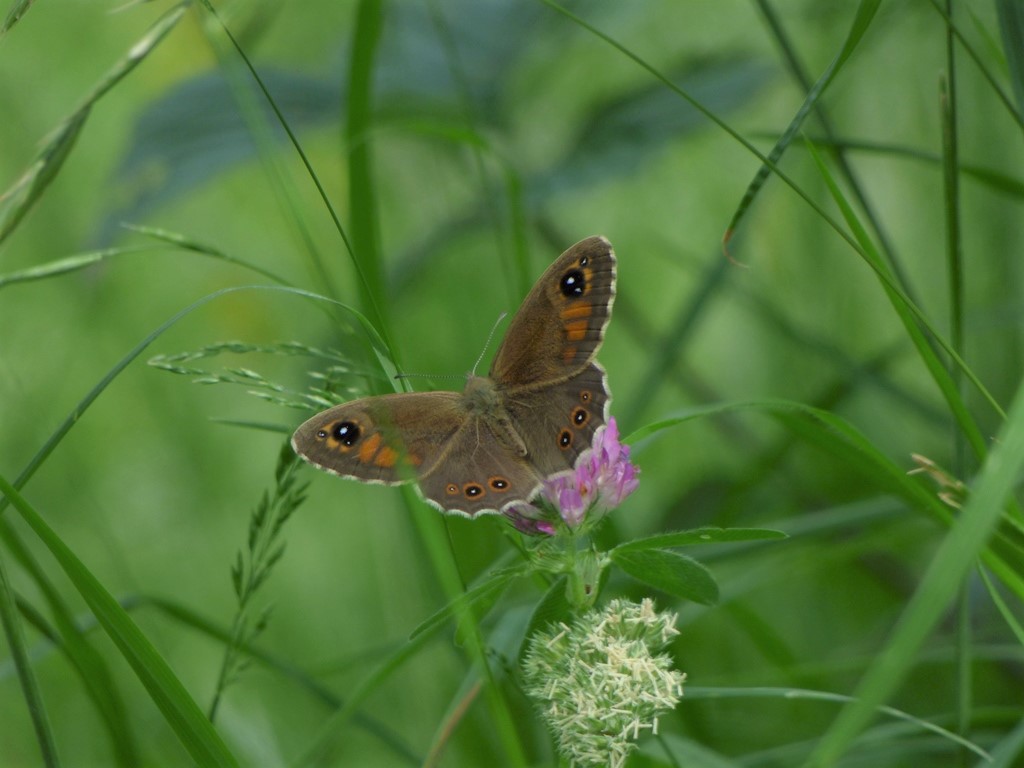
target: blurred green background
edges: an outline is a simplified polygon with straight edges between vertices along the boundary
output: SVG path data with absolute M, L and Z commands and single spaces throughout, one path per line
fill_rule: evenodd
M 370 129 L 349 143 L 345 129 L 357 2 L 298 3 L 230 3 L 218 8 L 288 120 L 347 229 L 354 209 L 378 239 L 381 304 L 401 370 L 427 375 L 414 388 L 459 388 L 501 311 L 514 311 L 531 283 L 561 250 L 591 233 L 609 237 L 619 257 L 619 294 L 602 353 L 623 434 L 699 404 L 783 398 L 832 410 L 856 426 L 880 452 L 909 471 L 915 451 L 971 479 L 978 464 L 958 459 L 950 415 L 872 270 L 779 178 L 770 178 L 740 221 L 725 256 L 721 240 L 761 162 L 627 55 L 543 3 L 397 0 L 383 3 Z M 700 550 L 723 590 L 712 609 L 655 598 L 681 615 L 674 655 L 694 687 L 798 686 L 849 695 L 891 629 L 946 529 L 853 465 L 754 409 L 690 421 L 634 447 L 643 482 L 602 533 L 605 543 L 699 525 L 774 526 L 795 534 L 782 544 Z M 227 628 L 236 609 L 228 571 L 245 539 L 250 512 L 272 480 L 283 435 L 220 422 L 271 423 L 289 431 L 309 414 L 245 396 L 246 385 L 199 386 L 145 364 L 147 358 L 231 340 L 261 344 L 289 341 L 338 350 L 358 368 L 368 365 L 358 331 L 297 295 L 242 290 L 215 300 L 176 323 L 102 393 L 23 490 L 32 504 L 135 619 L 202 708 L 212 695 L 224 646 L 150 602 L 168 598 Z M 101 248 L 153 241 L 119 227 L 122 222 L 166 228 L 353 306 L 363 301 L 351 259 L 309 177 L 208 13 L 194 7 L 136 69 L 98 100 L 59 174 L 20 226 L 0 246 L 0 276 Z M 399 492 L 339 480 L 306 468 L 310 497 L 286 526 L 287 551 L 256 602 L 274 607 L 259 647 L 343 698 L 446 599 L 431 569 L 413 516 Z M 43 280 L 0 285 L 0 475 L 13 480 L 77 403 L 136 343 L 191 302 L 224 287 L 267 282 L 235 264 L 168 246 Z M 951 312 L 941 154 L 940 76 L 947 72 L 946 25 L 935 5 L 884 3 L 820 103 L 880 227 L 871 236 L 891 246 L 911 294 L 938 331 L 949 334 Z M 805 98 L 787 55 L 814 81 L 839 52 L 855 15 L 855 3 L 644 2 L 580 2 L 569 6 L 768 153 Z M 961 175 L 964 359 L 1005 408 L 1022 378 L 1023 131 L 985 76 L 1014 98 L 995 3 L 957 6 L 955 25 L 980 60 L 957 48 L 958 149 Z M 171 5 L 159 3 L 38 2 L 0 40 L 0 184 L 8 188 L 29 168 L 42 142 Z M 322 765 L 415 765 L 441 740 L 441 766 L 506 764 L 479 700 L 448 736 L 438 737 L 471 674 L 463 647 L 445 632 L 372 693 L 356 721 L 332 736 Z M 836 705 L 771 698 L 697 697 L 663 721 L 661 729 L 744 765 L 793 765 L 836 715 Z M 224 695 L 217 728 L 243 765 L 290 765 L 313 743 L 332 708 L 297 681 L 255 662 Z M 1022 651 L 984 593 L 972 581 L 973 703 L 966 735 L 989 747 L 1021 719 Z M 8 508 L 3 523 L 24 541 L 116 674 L 144 765 L 188 765 L 188 755 L 33 533 Z M 61 754 L 68 765 L 107 765 L 112 747 L 66 659 L 30 624 L 26 636 Z M 962 693 L 954 651 L 959 624 L 953 614 L 936 629 L 892 705 L 954 729 Z M 949 741 L 909 729 L 851 755 L 849 765 L 971 765 Z M 13 667 L 0 666 L 0 747 L 3 765 L 39 765 L 39 751 Z M 468 582 L 511 548 L 498 520 L 445 519 L 457 567 Z M 210 372 L 243 367 L 300 391 L 319 364 L 301 357 L 256 354 L 203 360 Z M 798 139 L 780 166 L 812 200 L 840 219 L 814 161 Z M 508 687 L 531 765 L 557 765 L 525 699 Z M 373 199 L 350 200 L 350 148 L 369 150 Z M 7 550 L 6 567 L 18 597 L 46 613 L 37 583 Z M 999 431 L 1000 417 L 970 388 L 965 398 L 987 439 Z M 540 593 L 525 588 L 507 597 L 485 626 L 527 609 Z M 839 177 L 819 114 L 803 126 Z M 671 765 L 655 744 L 629 765 Z M 386 386 L 357 376 L 343 382 L 365 392 Z M 611 592 L 645 595 L 623 578 L 608 585 Z M 382 739 L 365 723 L 373 720 L 394 734 Z

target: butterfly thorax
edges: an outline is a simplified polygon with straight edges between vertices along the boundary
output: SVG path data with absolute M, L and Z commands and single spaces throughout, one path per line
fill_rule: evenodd
M 500 443 L 522 456 L 526 456 L 528 452 L 525 443 L 515 428 L 512 420 L 504 404 L 504 398 L 495 381 L 487 377 L 470 376 L 462 395 L 462 402 L 467 411 L 483 421 Z

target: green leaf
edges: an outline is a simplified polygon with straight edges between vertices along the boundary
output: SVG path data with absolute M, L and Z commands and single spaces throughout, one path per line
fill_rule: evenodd
M 719 592 L 717 584 L 706 567 L 691 558 L 666 550 L 613 550 L 610 554 L 610 559 L 625 572 L 636 579 L 669 594 L 706 605 L 714 604 L 718 600 Z
M 664 533 L 627 542 L 616 547 L 614 551 L 633 551 L 705 544 L 762 540 L 777 540 L 787 538 L 787 534 L 781 531 L 772 529 L 703 527 L 697 529 Z

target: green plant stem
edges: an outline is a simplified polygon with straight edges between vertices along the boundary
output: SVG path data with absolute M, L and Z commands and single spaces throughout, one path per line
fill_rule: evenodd
M 384 337 L 389 339 L 387 316 L 378 299 L 384 296 L 384 283 L 379 231 L 379 216 L 376 187 L 373 172 L 370 136 L 373 125 L 373 84 L 374 62 L 383 24 L 383 0 L 360 0 L 353 29 L 344 137 L 348 152 L 349 216 L 353 256 L 364 278 L 360 285 L 362 304 Z
M 471 608 L 465 608 L 457 612 L 459 628 L 467 649 L 484 682 L 484 696 L 490 710 L 497 733 L 509 765 L 525 768 L 528 764 L 520 743 L 514 718 L 491 671 L 483 638 Z M 444 519 L 435 514 L 428 515 L 414 508 L 421 504 L 411 489 L 406 488 L 405 493 L 420 535 L 423 540 L 436 576 L 448 601 L 454 600 L 464 593 L 465 589 L 444 530 Z

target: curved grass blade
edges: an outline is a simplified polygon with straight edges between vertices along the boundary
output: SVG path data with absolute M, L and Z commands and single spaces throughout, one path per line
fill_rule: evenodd
M 59 259 L 40 265 L 0 275 L 0 289 L 13 284 L 41 280 L 78 271 L 98 263 L 120 256 L 129 255 L 157 250 L 157 246 L 140 246 L 136 247 L 121 247 L 105 249 L 75 255 Z
M 34 1 L 35 0 L 16 0 L 13 4 L 0 27 L 0 39 L 22 18 Z
M 52 613 L 54 626 L 40 627 L 40 631 L 53 638 L 71 666 L 81 679 L 83 689 L 92 702 L 109 737 L 115 762 L 119 765 L 130 768 L 139 764 L 136 742 L 119 686 L 111 672 L 105 659 L 88 641 L 59 592 L 38 562 L 6 520 L 0 520 L 0 536 L 13 556 L 18 561 L 35 584 Z M 39 627 L 39 622 L 22 606 L 26 619 Z M 6 498 L 0 500 L 0 504 L 6 504 Z
M 957 352 L 942 336 L 924 315 L 893 282 L 883 261 L 851 208 L 841 193 L 827 167 L 812 146 L 808 146 L 811 154 L 836 203 L 854 234 L 858 245 L 857 250 L 882 281 L 882 286 L 918 352 L 977 457 L 984 460 L 987 450 L 987 444 L 976 422 L 968 410 L 949 370 L 938 357 L 929 339 L 934 340 L 952 359 L 957 367 L 1001 417 L 1005 417 L 1004 411 L 977 376 L 966 364 Z
M 693 699 L 777 698 L 784 700 L 811 700 L 850 705 L 857 704 L 858 700 L 854 697 L 823 691 L 793 688 L 754 687 L 748 688 L 724 688 L 686 687 L 686 697 Z M 992 758 L 982 747 L 947 729 L 898 709 L 883 704 L 873 708 L 878 714 L 913 725 L 917 728 L 933 733 L 973 753 L 986 761 Z
M 836 415 L 801 403 L 781 400 L 758 400 L 691 409 L 678 416 L 650 424 L 628 436 L 624 442 L 634 445 L 639 441 L 696 418 L 738 411 L 756 411 L 765 413 L 783 421 L 787 427 L 803 437 L 814 441 L 839 457 L 850 467 L 858 470 L 869 482 L 900 497 L 913 509 L 923 511 L 947 526 L 954 525 L 950 509 L 913 477 L 907 475 L 906 467 L 899 466 L 878 450 L 854 427 Z M 983 553 L 984 561 L 1014 593 L 1024 599 L 1024 558 L 1009 531 L 1007 536 L 995 538 Z
M 968 571 L 985 551 L 986 542 L 995 529 L 1007 499 L 1013 492 L 1024 469 L 1024 384 L 1018 388 L 1008 417 L 972 489 L 966 504 L 930 563 L 918 589 L 900 618 L 888 642 L 857 687 L 856 701 L 844 708 L 820 741 L 812 757 L 814 765 L 832 765 L 844 754 L 849 744 L 869 721 L 875 708 L 894 692 L 911 666 L 920 647 L 956 596 Z
M 212 257 L 244 268 L 266 277 L 278 285 L 291 286 L 290 282 L 274 273 L 248 261 L 231 255 L 211 245 L 193 239 L 185 235 L 162 228 L 127 223 L 122 225 L 127 229 L 159 241 L 179 247 L 184 250 Z
M 4 477 L 0 476 L 0 490 L 49 550 L 86 602 L 106 632 L 138 677 L 186 749 L 201 766 L 237 766 L 236 760 L 168 665 L 124 610 L 73 552 Z
M 181 3 L 164 14 L 132 48 L 128 54 L 110 70 L 85 98 L 82 105 L 64 121 L 50 136 L 34 162 L 18 181 L 0 197 L 0 244 L 10 235 L 60 171 L 85 123 L 92 107 L 101 97 L 130 72 L 155 48 L 177 23 L 185 12 L 188 3 Z
M 177 313 L 147 336 L 119 361 L 83 398 L 35 454 L 13 483 L 18 489 L 25 485 L 97 398 L 127 366 L 142 354 L 151 343 L 180 320 L 207 303 L 225 295 L 246 290 L 263 290 L 278 291 L 329 303 L 351 312 L 364 329 L 383 369 L 393 374 L 395 368 L 388 357 L 382 341 L 366 318 L 359 312 L 334 300 L 294 288 L 273 286 L 240 286 L 226 288 L 204 297 Z M 51 606 L 69 651 L 76 659 L 76 666 L 83 670 L 88 670 L 88 680 L 110 693 L 103 698 L 104 704 L 98 704 L 106 722 L 112 726 L 123 721 L 123 708 L 113 686 L 104 686 L 102 682 L 109 675 L 92 648 L 79 637 L 66 605 L 32 558 L 8 522 L 0 519 L 0 534 L 14 551 L 25 553 L 21 560 Z M 5 495 L 0 498 L 0 516 L 11 503 L 9 496 Z M 135 751 L 126 737 L 116 748 L 120 754 L 123 749 Z
M 159 245 L 141 245 L 107 248 L 74 255 L 0 276 L 0 289 L 12 284 L 40 280 L 78 271 L 99 263 L 119 257 L 163 250 Z M 127 224 L 126 228 L 167 244 L 178 247 L 186 251 L 207 256 L 239 266 L 268 278 L 279 285 L 290 285 L 290 283 L 272 272 L 245 260 L 230 255 L 214 247 L 189 238 L 184 235 L 159 228 Z
M 446 623 L 449 619 L 459 617 L 465 611 L 475 604 L 487 598 L 496 597 L 496 593 L 504 589 L 514 580 L 528 574 L 528 568 L 525 564 L 489 574 L 487 578 L 463 593 L 426 619 L 411 632 L 409 639 L 414 640 L 420 635 Z
M 794 117 L 768 155 L 768 160 L 761 165 L 745 192 L 735 213 L 727 226 L 723 241 L 727 244 L 756 196 L 792 141 L 798 133 L 806 118 L 814 108 L 821 96 L 857 47 L 871 23 L 880 5 L 881 0 L 861 0 L 846 38 L 839 52 L 807 94 L 804 101 Z
M 88 117 L 88 108 L 70 117 L 55 130 L 31 166 L 25 171 L 20 179 L 0 196 L 0 243 L 7 239 L 30 210 L 59 172 L 70 153 Z

